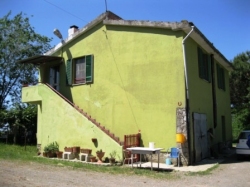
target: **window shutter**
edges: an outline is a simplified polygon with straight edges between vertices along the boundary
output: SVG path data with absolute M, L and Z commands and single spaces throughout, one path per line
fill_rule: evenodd
M 86 57 L 86 81 L 87 83 L 92 82 L 93 82 L 93 55 L 89 55 L 87 56 Z
M 198 48 L 198 59 L 199 73 L 199 77 L 202 78 L 203 78 L 203 68 L 204 70 L 203 65 L 203 56 L 202 51 L 198 46 L 197 50 Z
M 218 86 L 217 84 L 218 88 L 220 88 L 220 78 L 219 67 L 217 63 L 216 67 L 217 71 L 217 82 Z
M 217 64 L 217 80 L 218 88 L 225 90 L 225 80 L 224 73 L 224 69 Z
M 210 55 L 207 55 L 208 63 L 208 81 L 211 82 L 211 59 Z
M 224 69 L 222 67 L 222 88 L 225 92 L 226 89 L 225 84 L 225 78 Z
M 66 71 L 67 83 L 68 85 L 72 85 L 72 59 L 68 59 L 66 63 Z

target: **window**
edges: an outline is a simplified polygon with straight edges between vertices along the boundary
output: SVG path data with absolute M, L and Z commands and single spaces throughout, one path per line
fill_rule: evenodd
M 225 79 L 224 70 L 221 66 L 217 64 L 217 80 L 218 88 L 224 90 L 225 90 Z
M 79 58 L 71 59 L 67 60 L 66 67 L 67 83 L 68 85 L 77 84 L 84 84 L 93 82 L 93 55 L 87 55 L 89 56 L 84 56 Z
M 79 83 L 85 83 L 86 77 L 86 71 L 85 64 L 86 66 L 85 59 L 86 58 L 80 58 L 75 60 L 75 65 L 74 70 L 75 74 L 74 79 L 74 83 L 78 84 Z
M 211 82 L 211 60 L 210 55 L 207 54 L 203 52 L 201 48 L 198 47 L 198 56 L 199 72 L 199 76 L 200 78 L 208 81 L 209 82 Z

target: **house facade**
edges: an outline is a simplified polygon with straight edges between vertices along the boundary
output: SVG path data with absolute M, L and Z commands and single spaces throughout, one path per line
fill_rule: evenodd
M 37 85 L 22 88 L 22 101 L 38 104 L 38 119 L 37 142 L 42 148 L 51 142 L 58 141 L 61 150 L 66 146 L 77 146 L 90 148 L 94 151 L 101 149 L 106 152 L 106 156 L 113 151 L 117 151 L 117 156 L 122 160 L 123 139 L 124 135 L 140 133 L 141 137 L 140 145 L 147 148 L 150 142 L 154 142 L 156 147 L 164 148 L 163 152 L 172 147 L 177 147 L 181 148 L 184 164 L 192 164 L 209 156 L 221 143 L 230 142 L 232 137 L 228 72 L 232 70 L 230 63 L 225 58 L 191 22 L 183 21 L 178 23 L 142 21 L 130 21 L 124 20 L 111 12 L 105 12 L 81 29 L 73 26 L 69 31 L 68 39 L 64 40 L 44 55 L 40 55 L 23 60 L 19 63 L 33 63 L 39 68 L 39 81 Z M 184 134 L 186 141 L 182 143 L 176 142 L 176 134 Z M 97 138 L 97 143 L 92 143 L 91 138 Z

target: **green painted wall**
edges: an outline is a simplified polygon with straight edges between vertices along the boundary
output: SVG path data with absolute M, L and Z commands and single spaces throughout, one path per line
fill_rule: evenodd
M 213 109 L 212 87 L 212 83 L 205 80 L 199 78 L 198 59 L 197 48 L 198 46 L 196 42 L 190 38 L 186 42 L 186 46 L 188 69 L 189 88 L 190 102 L 190 127 L 191 135 L 193 132 L 193 122 L 192 113 L 201 113 L 206 114 L 207 118 L 207 129 L 214 128 Z M 222 138 L 221 115 L 225 116 L 226 126 L 226 141 L 232 140 L 231 129 L 232 131 L 231 122 L 230 100 L 229 87 L 229 82 L 228 71 L 225 69 L 226 92 L 218 88 L 217 83 L 217 76 L 216 65 L 217 61 L 215 59 L 215 70 L 214 68 L 215 74 L 216 93 L 217 107 L 217 126 L 214 130 L 214 139 L 210 140 L 212 144 L 216 144 L 222 142 Z M 193 144 L 190 145 L 193 146 Z
M 149 142 L 155 142 L 157 147 L 167 148 L 175 145 L 176 121 L 176 108 L 179 102 L 185 103 L 184 75 L 182 51 L 182 32 L 175 32 L 163 29 L 126 27 L 106 26 L 99 25 L 92 29 L 63 48 L 63 56 L 65 60 L 91 54 L 94 54 L 94 83 L 89 85 L 78 85 L 71 87 L 66 86 L 65 63 L 61 67 L 61 78 L 60 91 L 68 98 L 78 105 L 99 122 L 104 125 L 122 139 L 125 134 L 136 134 L 140 129 L 142 136 L 142 144 L 147 147 Z M 60 55 L 62 51 L 59 51 L 56 55 Z
M 225 81 L 225 91 L 221 89 L 219 89 L 217 85 L 216 87 L 216 95 L 218 99 L 217 100 L 218 112 L 217 123 L 217 127 L 215 133 L 218 134 L 225 134 L 225 137 L 227 141 L 230 140 L 232 140 L 232 121 L 231 116 L 230 97 L 229 78 L 229 72 L 224 69 Z M 222 125 L 221 116 L 225 116 L 225 121 L 226 127 L 224 132 L 222 129 Z M 216 138 L 214 141 L 218 142 L 222 142 L 222 136 L 216 136 Z M 216 78 L 217 80 L 217 71 L 216 73 Z M 217 82 L 216 80 L 216 86 L 217 84 Z
M 113 151 L 117 152 L 116 159 L 122 159 L 122 147 L 116 143 L 116 142 L 103 132 L 85 117 L 76 110 L 70 105 L 64 101 L 55 93 L 49 88 L 46 85 L 40 84 L 38 86 L 34 86 L 28 87 L 22 89 L 22 100 L 24 101 L 28 100 L 31 95 L 34 98 L 45 98 L 38 105 L 38 119 L 37 142 L 39 144 L 41 144 L 42 148 L 52 142 L 57 141 L 60 147 L 60 150 L 63 151 L 64 147 L 80 146 L 81 148 L 85 148 L 92 149 L 92 153 L 95 157 L 95 151 L 102 149 L 105 153 L 105 157 L 109 157 L 109 153 Z M 97 143 L 96 145 L 92 142 L 91 138 L 97 138 Z

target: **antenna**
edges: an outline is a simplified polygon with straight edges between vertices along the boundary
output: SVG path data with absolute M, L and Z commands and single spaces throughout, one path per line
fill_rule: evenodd
M 106 13 L 107 11 L 107 0 L 105 0 L 105 1 Z

